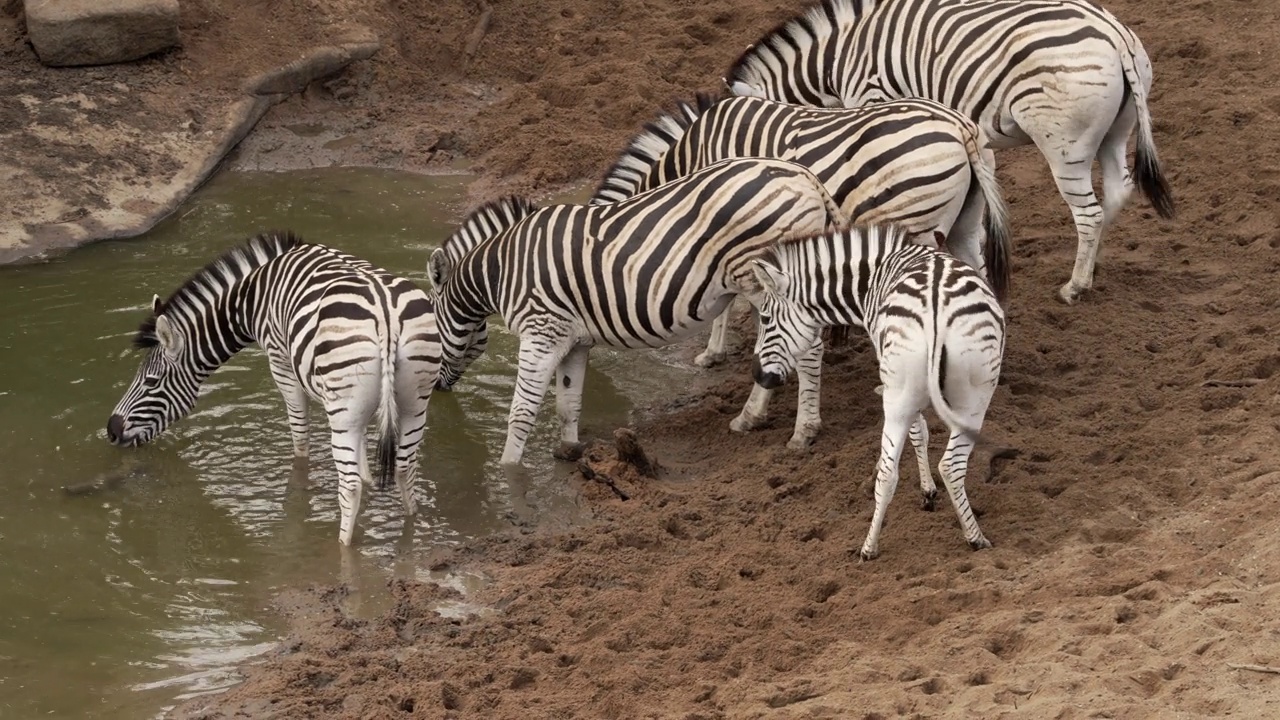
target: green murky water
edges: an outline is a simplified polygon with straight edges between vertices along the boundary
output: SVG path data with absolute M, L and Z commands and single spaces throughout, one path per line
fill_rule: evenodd
M 496 327 L 487 352 L 455 392 L 434 394 L 424 449 L 421 514 L 406 533 L 394 493 L 366 493 L 357 548 L 344 554 L 337 542 L 336 482 L 322 412 L 314 410 L 310 477 L 291 478 L 291 448 L 283 406 L 257 347 L 243 351 L 209 380 L 193 414 L 149 446 L 126 451 L 105 441 L 104 423 L 138 363 L 129 341 L 154 292 L 162 296 L 223 249 L 260 230 L 288 226 L 307 240 L 334 245 L 429 286 L 424 269 L 429 252 L 453 229 L 466 178 L 432 178 L 368 170 L 334 169 L 293 173 L 221 175 L 147 237 L 84 247 L 53 263 L 0 269 L 0 489 L 0 718 L 71 717 L 152 718 L 179 699 L 227 686 L 233 665 L 268 649 L 282 631 L 268 604 L 280 589 L 343 581 L 356 588 L 349 601 L 357 613 L 379 609 L 389 576 L 428 578 L 418 558 L 423 552 L 510 527 L 508 514 L 532 506 L 535 518 L 570 518 L 575 501 L 562 467 L 549 458 L 555 435 L 553 402 L 547 402 L 526 456 L 529 478 L 514 488 L 498 466 L 513 380 L 516 342 Z M 613 353 L 594 350 L 586 383 L 583 435 L 603 434 L 627 422 L 631 406 L 690 378 L 691 370 L 651 353 Z M 124 478 L 96 492 L 70 496 L 62 488 L 104 477 Z M 435 578 L 466 586 L 482 578 Z

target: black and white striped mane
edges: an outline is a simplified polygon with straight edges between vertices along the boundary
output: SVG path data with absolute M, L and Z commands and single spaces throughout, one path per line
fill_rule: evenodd
M 538 206 L 527 198 L 515 195 L 508 195 L 485 203 L 471 212 L 460 225 L 444 242 L 440 247 L 450 254 L 460 256 L 485 239 L 492 237 L 513 226 L 537 210 Z
M 218 294 L 249 272 L 286 253 L 302 244 L 302 239 L 289 230 L 264 232 L 227 251 L 191 276 L 174 291 L 161 305 L 158 313 L 154 312 L 141 324 L 133 342 L 136 348 L 146 349 L 158 345 L 158 340 L 155 334 L 157 316 L 166 312 L 170 307 L 187 305 L 198 297 L 208 298 L 211 290 Z
M 798 60 L 790 60 L 794 55 L 803 58 L 806 49 L 837 32 L 841 28 L 850 28 L 865 13 L 873 8 L 876 0 L 824 0 L 798 16 L 780 23 L 762 35 L 760 40 L 750 46 L 734 61 L 724 80 L 727 88 L 737 82 L 760 88 L 759 75 L 768 75 L 771 62 L 786 65 L 799 64 Z M 801 102 L 798 98 L 788 98 L 787 102 Z
M 619 200 L 634 195 L 639 184 L 662 155 L 679 140 L 693 123 L 724 96 L 699 92 L 692 103 L 677 99 L 674 111 L 664 111 L 651 121 L 647 122 L 642 129 L 627 145 L 607 171 L 591 197 L 598 198 L 603 194 L 612 200 Z

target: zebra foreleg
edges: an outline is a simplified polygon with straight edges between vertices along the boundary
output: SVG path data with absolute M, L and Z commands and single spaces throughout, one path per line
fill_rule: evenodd
M 793 450 L 802 450 L 808 448 L 813 442 L 821 428 L 820 407 L 820 376 L 824 347 L 820 340 L 806 353 L 798 358 L 797 367 L 798 390 L 796 423 L 793 435 L 786 446 Z
M 561 427 L 561 443 L 553 455 L 558 459 L 573 461 L 581 455 L 582 445 L 579 440 L 579 421 L 582 403 L 583 387 L 589 352 L 589 346 L 577 345 L 571 349 L 557 367 L 555 391 L 558 415 Z
M 508 417 L 508 432 L 503 455 L 500 462 L 504 465 L 520 465 L 527 440 L 536 419 L 537 413 L 558 367 L 572 347 L 572 339 L 566 332 L 565 336 L 550 338 L 545 336 L 521 337 L 515 390 Z
M 706 349 L 695 357 L 694 364 L 703 368 L 710 368 L 723 362 L 727 355 L 727 338 L 729 321 L 731 312 L 737 300 L 736 296 L 713 322 Z

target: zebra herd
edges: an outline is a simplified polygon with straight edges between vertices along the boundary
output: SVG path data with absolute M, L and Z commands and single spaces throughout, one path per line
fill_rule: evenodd
M 772 391 L 796 374 L 799 400 L 790 448 L 807 447 L 820 430 L 819 394 L 824 328 L 863 328 L 878 358 L 884 419 L 872 522 L 860 555 L 876 558 L 885 512 L 897 485 L 899 458 L 908 438 L 916 451 L 925 506 L 931 509 L 937 492 L 928 461 L 925 408 L 932 406 L 951 432 L 938 469 L 971 548 L 989 547 L 964 494 L 965 470 L 1001 372 L 1011 271 L 1010 231 L 992 149 L 1034 143 L 1045 157 L 1078 229 L 1076 264 L 1059 297 L 1070 304 L 1090 287 L 1102 232 L 1120 212 L 1135 184 L 1163 217 L 1173 217 L 1173 200 L 1157 159 L 1148 106 L 1152 67 L 1138 38 L 1109 13 L 1085 0 L 822 0 L 821 4 L 770 31 L 730 67 L 723 99 L 701 94 L 645 125 L 618 157 L 587 204 L 539 207 L 525 198 L 505 197 L 475 209 L 428 259 L 429 292 L 350 255 L 279 232 L 259 235 L 200 270 L 163 302 L 157 295 L 135 341 L 147 354 L 107 425 L 108 440 L 121 446 L 146 443 L 192 409 L 200 383 L 237 351 L 256 340 L 265 350 L 288 412 L 296 457 L 306 457 L 308 397 L 324 405 L 339 479 L 340 543 L 351 544 L 363 485 L 398 486 L 407 517 L 415 512 L 413 485 L 431 392 L 452 389 L 487 345 L 489 316 L 499 315 L 520 343 L 503 463 L 517 465 L 547 389 L 554 388 L 564 453 L 577 445 L 585 368 L 591 346 L 633 348 L 666 346 L 713 324 L 710 341 L 696 363 L 708 367 L 724 358 L 728 306 L 740 296 L 757 310 L 752 392 L 730 428 L 744 432 L 762 425 Z M 370 472 L 364 432 L 375 419 L 379 433 L 377 474 Z M 1093 195 L 1092 160 L 1101 162 L 1104 202 Z M 1135 172 L 1125 162 L 1127 139 L 1137 125 Z

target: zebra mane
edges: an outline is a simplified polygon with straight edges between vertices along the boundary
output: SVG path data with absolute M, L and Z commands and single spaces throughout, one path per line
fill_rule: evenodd
M 699 92 L 692 103 L 677 99 L 674 111 L 663 111 L 655 118 L 644 125 L 639 133 L 634 136 L 607 171 L 593 193 L 590 204 L 599 204 L 619 201 L 633 196 L 650 170 L 662 157 L 684 134 L 693 123 L 720 100 L 723 96 Z
M 210 290 L 218 290 L 240 279 L 248 272 L 290 251 L 302 243 L 301 239 L 290 230 L 264 232 L 225 252 L 189 277 L 162 302 L 157 313 L 154 309 L 150 316 L 142 322 L 132 344 L 137 348 L 144 349 L 158 346 L 158 340 L 155 333 L 157 318 L 172 307 L 187 305 L 196 297 L 207 297 Z
M 802 104 L 813 104 L 795 95 L 796 90 L 793 86 L 799 69 L 791 66 L 803 66 L 803 54 L 814 44 L 856 23 L 860 16 L 873 8 L 877 0 L 823 0 L 797 17 L 781 22 L 768 31 L 755 43 L 746 49 L 731 66 L 724 79 L 725 86 L 733 95 L 746 95 Z M 768 85 L 763 79 L 774 74 L 780 75 L 779 84 L 784 96 L 772 97 L 766 93 Z
M 527 198 L 515 195 L 507 195 L 485 203 L 471 212 L 454 232 L 442 243 L 441 248 L 456 260 L 486 239 L 492 237 L 513 226 L 538 209 L 537 205 Z
M 767 260 L 779 267 L 787 265 L 789 261 L 804 260 L 803 254 L 808 246 L 824 243 L 836 243 L 844 245 L 862 246 L 864 242 L 874 247 L 889 245 L 896 246 L 906 244 L 909 238 L 904 227 L 895 223 L 876 223 L 863 225 L 851 225 L 817 233 L 803 234 L 787 237 L 768 246 L 756 255 L 757 259 Z

